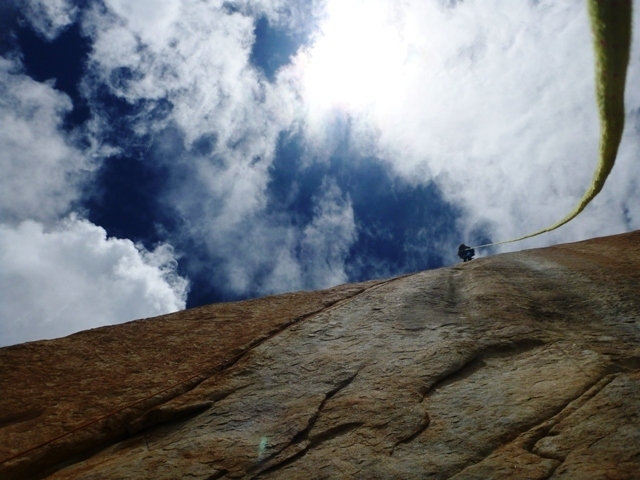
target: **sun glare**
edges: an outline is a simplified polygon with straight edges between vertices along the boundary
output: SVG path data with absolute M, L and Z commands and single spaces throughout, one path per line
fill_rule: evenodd
M 401 86 L 402 68 L 406 52 L 398 28 L 389 22 L 384 13 L 363 2 L 352 2 L 338 1 L 330 6 L 327 18 L 316 41 L 307 54 L 307 67 L 304 74 L 305 93 L 310 104 L 316 107 L 325 108 L 338 107 L 350 110 L 356 110 L 369 106 L 380 106 L 391 101 Z

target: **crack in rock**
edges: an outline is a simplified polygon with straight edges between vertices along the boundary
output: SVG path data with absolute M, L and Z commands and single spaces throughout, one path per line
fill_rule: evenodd
M 256 476 L 271 472 L 291 463 L 306 454 L 308 450 L 335 437 L 348 433 L 352 430 L 361 426 L 361 422 L 352 422 L 336 426 L 315 435 L 310 435 L 327 401 L 343 390 L 351 384 L 357 376 L 360 371 L 359 369 L 356 373 L 341 382 L 327 393 L 313 415 L 308 419 L 307 426 L 301 431 L 296 434 L 287 445 L 264 460 L 250 470 L 251 473 L 257 471 Z M 287 452 L 290 448 L 294 452 Z
M 290 294 L 185 312 L 0 351 L 0 362 L 6 364 L 0 397 L 3 457 L 17 462 L 0 464 L 0 477 L 11 480 L 51 474 L 51 479 L 107 478 L 204 479 L 291 478 L 398 478 L 515 479 L 632 477 L 639 468 L 640 343 L 638 324 L 631 322 L 640 310 L 637 288 L 640 277 L 639 231 L 632 235 L 496 256 L 388 281 L 338 287 L 330 292 Z M 92 450 L 98 438 L 121 429 L 122 436 L 104 450 Z
M 512 440 L 486 453 L 482 459 L 466 466 L 449 478 L 459 480 L 466 478 L 481 478 L 476 471 L 481 472 L 487 476 L 487 471 L 482 469 L 482 464 L 505 455 L 513 460 L 524 453 L 535 456 L 545 461 L 547 474 L 535 478 L 542 480 L 551 478 L 556 470 L 562 465 L 566 457 L 555 456 L 541 453 L 534 448 L 540 440 L 546 437 L 555 425 L 579 409 L 611 382 L 619 374 L 610 374 L 599 378 L 585 389 L 580 395 L 568 401 L 558 409 L 558 411 L 548 418 L 529 428 Z M 502 463 L 497 461 L 498 465 Z
M 423 400 L 436 390 L 444 386 L 450 385 L 467 378 L 486 366 L 484 358 L 496 355 L 518 355 L 546 344 L 546 342 L 540 339 L 524 339 L 519 341 L 503 342 L 488 346 L 479 350 L 471 351 L 457 362 L 448 367 L 437 377 L 433 379 L 431 384 L 423 387 L 420 392 L 423 396 Z
M 425 431 L 428 427 L 430 423 L 430 418 L 427 411 L 424 412 L 423 419 L 414 432 L 413 432 L 406 437 L 399 440 L 394 444 L 389 455 L 393 456 L 394 451 L 399 445 L 404 444 L 410 443 L 412 441 Z

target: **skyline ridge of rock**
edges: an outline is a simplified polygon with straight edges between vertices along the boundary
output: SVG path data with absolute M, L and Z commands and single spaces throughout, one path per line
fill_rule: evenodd
M 503 479 L 640 478 L 640 231 L 574 243 L 499 255 L 455 266 L 312 292 L 298 292 L 233 303 L 217 304 L 82 332 L 63 338 L 0 348 L 0 478 L 121 478 L 410 478 Z

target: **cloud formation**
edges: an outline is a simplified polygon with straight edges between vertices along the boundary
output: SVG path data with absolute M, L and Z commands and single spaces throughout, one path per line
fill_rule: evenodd
M 463 2 L 374 0 L 298 2 L 290 0 L 230 1 L 171 0 L 163 2 L 110 0 L 74 7 L 71 2 L 31 0 L 21 11 L 41 37 L 51 40 L 76 21 L 87 45 L 79 91 L 91 115 L 84 124 L 65 131 L 61 121 L 72 110 L 71 100 L 51 83 L 39 83 L 25 76 L 16 60 L 0 60 L 0 163 L 7 175 L 0 179 L 3 242 L 18 253 L 11 271 L 13 280 L 30 268 L 24 257 L 41 258 L 51 275 L 74 285 L 86 267 L 104 286 L 85 293 L 97 305 L 122 288 L 148 292 L 127 308 L 116 301 L 108 323 L 184 307 L 186 284 L 177 274 L 176 257 L 183 273 L 200 286 L 201 299 L 235 299 L 290 290 L 321 288 L 337 283 L 399 273 L 455 261 L 455 247 L 461 242 L 509 239 L 553 223 L 569 211 L 585 191 L 597 160 L 598 118 L 594 95 L 592 41 L 584 0 L 521 2 L 506 0 L 467 0 Z M 615 168 L 603 192 L 581 216 L 558 231 L 504 249 L 540 246 L 640 228 L 640 160 L 640 91 L 628 87 L 626 100 L 628 120 Z M 150 200 L 137 218 L 146 218 L 154 239 L 141 246 L 124 239 L 107 238 L 102 227 L 68 214 L 90 207 L 115 216 L 113 205 L 88 202 L 86 192 L 103 189 L 115 157 L 121 166 L 134 161 Z M 257 25 L 275 38 L 305 38 L 290 58 L 259 58 Z M 35 272 L 11 312 L 27 312 L 24 302 L 39 287 L 50 302 L 57 298 L 74 305 L 73 292 L 56 291 L 63 282 L 44 288 Z M 633 39 L 629 81 L 640 76 L 637 39 Z M 111 195 L 126 206 L 131 183 L 117 183 Z M 81 301 L 72 321 L 80 329 L 86 306 Z M 34 304 L 31 326 L 43 321 L 42 307 Z M 79 256 L 65 256 L 73 243 Z M 633 23 L 640 24 L 638 9 Z
M 92 59 L 97 77 L 130 103 L 168 99 L 172 112 L 160 120 L 141 113 L 138 128 L 162 132 L 169 124 L 181 131 L 180 179 L 168 195 L 167 203 L 176 207 L 187 227 L 182 235 L 198 240 L 228 273 L 212 275 L 238 294 L 248 293 L 265 268 L 282 281 L 281 289 L 309 286 L 280 273 L 284 267 L 264 260 L 280 237 L 298 246 L 310 225 L 291 228 L 281 216 L 265 215 L 270 171 L 281 132 L 303 129 L 306 162 L 325 162 L 339 147 L 361 158 L 368 155 L 384 162 L 399 179 L 417 187 L 435 183 L 448 202 L 462 209 L 459 225 L 465 241 L 509 239 L 552 223 L 569 211 L 588 185 L 597 157 L 598 122 L 594 94 L 592 42 L 584 1 L 515 3 L 502 0 L 446 3 L 436 2 L 379 0 L 346 4 L 335 0 L 315 8 L 320 24 L 312 40 L 268 82 L 249 60 L 256 21 L 263 14 L 276 24 L 290 28 L 302 17 L 289 14 L 285 2 L 251 2 L 228 5 L 189 2 L 169 3 L 149 17 L 121 2 L 108 2 L 109 12 L 95 12 L 84 22 L 96 42 Z M 627 208 L 612 207 L 617 190 L 636 191 L 630 178 L 608 188 L 581 218 L 556 233 L 509 248 L 540 245 L 623 231 L 634 226 Z M 637 135 L 630 131 L 620 152 L 620 171 L 633 168 L 629 155 Z M 345 147 L 335 138 L 335 118 L 345 118 L 351 134 Z M 279 257 L 289 271 L 303 271 L 305 267 L 290 256 Z M 248 229 L 255 233 L 250 255 L 242 246 Z M 207 138 L 208 148 L 204 155 L 192 148 Z M 630 113 L 638 109 L 638 100 L 628 100 Z M 176 162 L 158 155 L 154 161 Z
M 77 199 L 80 176 L 91 168 L 91 164 L 83 154 L 73 147 L 61 132 L 62 117 L 71 110 L 71 102 L 67 96 L 55 90 L 51 84 L 35 82 L 21 72 L 21 66 L 13 61 L 0 57 L 0 167 L 3 173 L 0 177 L 0 220 L 13 221 L 30 218 L 42 221 L 58 217 L 67 213 L 72 202 Z
M 28 18 L 35 31 L 50 41 L 54 39 L 69 25 L 75 21 L 78 9 L 68 0 L 27 0 L 24 4 L 23 14 Z
M 154 251 L 147 251 L 128 240 L 107 238 L 105 230 L 86 221 L 71 217 L 52 229 L 46 229 L 38 222 L 27 220 L 14 227 L 0 224 L 0 283 L 2 287 L 0 294 L 0 345 L 8 345 L 26 341 L 63 336 L 81 330 L 176 311 L 184 308 L 188 285 L 187 281 L 175 273 L 175 259 L 170 245 L 159 245 Z
M 21 72 L 21 64 L 0 57 L 0 167 L 3 173 L 0 177 L 0 294 L 0 345 L 65 335 L 83 329 L 184 309 L 188 282 L 176 274 L 177 265 L 170 245 L 163 243 L 150 252 L 126 239 L 107 238 L 104 229 L 74 216 L 62 219 L 75 209 L 82 189 L 92 177 L 93 157 L 100 149 L 81 149 L 74 144 L 74 134 L 65 132 L 61 127 L 63 116 L 71 110 L 71 102 L 66 95 L 54 89 L 51 83 L 37 83 Z
M 89 67 L 96 84 L 106 85 L 112 93 L 134 106 L 143 105 L 133 119 L 131 129 L 139 135 L 153 133 L 151 155 L 145 160 L 166 166 L 169 173 L 169 186 L 163 202 L 180 217 L 182 228 L 175 234 L 177 243 L 199 245 L 208 261 L 207 266 L 193 262 L 192 273 L 209 276 L 221 291 L 242 296 L 304 288 L 319 288 L 347 278 L 335 272 L 344 266 L 320 267 L 324 273 L 305 271 L 301 264 L 307 261 L 292 253 L 306 235 L 304 226 L 294 227 L 286 214 L 268 214 L 266 191 L 270 181 L 270 170 L 281 134 L 300 119 L 300 102 L 287 77 L 272 84 L 250 60 L 258 17 L 266 16 L 270 23 L 288 31 L 298 31 L 306 13 L 283 2 L 237 2 L 229 9 L 229 4 L 189 1 L 169 3 L 149 17 L 144 8 L 132 7 L 127 3 L 109 1 L 107 11 L 93 10 L 83 23 L 95 42 Z M 159 117 L 154 106 L 159 102 L 166 102 L 171 106 Z M 334 240 L 326 236 L 323 240 L 327 245 Z
M 410 1 L 401 3 L 380 0 L 366 3 L 367 12 L 378 11 L 382 26 L 400 31 L 396 52 L 403 57 L 395 72 L 395 90 L 354 109 L 353 121 L 360 123 L 361 141 L 370 144 L 401 178 L 418 185 L 435 180 L 449 201 L 464 208 L 465 215 L 460 224 L 467 240 L 482 233 L 496 240 L 513 238 L 554 223 L 570 211 L 589 185 L 598 156 L 598 116 L 595 98 L 592 40 L 585 1 L 551 2 L 467 1 L 446 5 L 441 2 Z M 618 175 L 613 176 L 601 196 L 580 218 L 556 232 L 505 249 L 553 243 L 618 232 L 640 227 L 637 223 L 630 224 L 624 208 L 612 208 L 621 191 L 636 192 L 637 162 L 632 157 L 639 132 L 627 127 L 619 157 Z M 627 91 L 627 111 L 632 125 L 640 106 L 637 92 Z M 631 84 L 638 74 L 637 54 L 628 73 Z M 601 211 L 611 208 L 607 219 Z M 313 47 L 305 54 L 313 58 Z M 625 170 L 633 175 L 619 177 Z M 637 38 L 632 48 L 638 49 Z

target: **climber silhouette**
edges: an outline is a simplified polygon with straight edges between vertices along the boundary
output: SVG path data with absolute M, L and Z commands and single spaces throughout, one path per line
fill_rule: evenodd
M 475 254 L 475 250 L 473 248 L 467 247 L 464 243 L 459 246 L 458 251 L 458 256 L 465 262 L 472 260 Z

